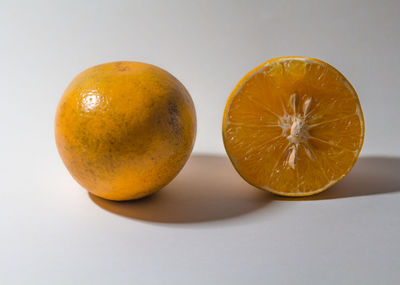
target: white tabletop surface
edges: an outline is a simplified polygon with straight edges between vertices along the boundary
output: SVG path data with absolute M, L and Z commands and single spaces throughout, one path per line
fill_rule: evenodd
M 155 1 L 0 1 L 0 20 L 1 151 L 0 226 L 0 284 L 333 284 L 400 284 L 400 164 L 399 131 L 400 1 Z M 253 188 L 244 182 L 234 170 L 225 155 L 220 132 L 222 113 L 228 94 L 245 73 L 271 57 L 297 55 L 320 58 L 338 68 L 352 83 L 359 94 L 366 121 L 366 138 L 361 157 L 352 172 L 334 187 L 318 195 L 302 199 L 281 198 Z M 93 65 L 114 60 L 131 60 L 149 62 L 167 69 L 182 81 L 192 95 L 197 109 L 198 131 L 194 154 L 178 177 L 157 195 L 139 201 L 116 203 L 91 196 L 71 178 L 58 155 L 53 138 L 53 122 L 56 105 L 65 87 L 76 74 Z

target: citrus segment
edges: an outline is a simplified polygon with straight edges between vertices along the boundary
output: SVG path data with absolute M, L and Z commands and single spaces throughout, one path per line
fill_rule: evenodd
M 357 159 L 363 143 L 364 133 L 364 122 L 361 107 L 356 92 L 343 75 L 331 66 L 319 60 L 300 57 L 286 57 L 271 60 L 253 70 L 242 79 L 229 97 L 225 110 L 223 124 L 223 136 L 225 148 L 235 168 L 244 179 L 256 187 L 287 196 L 304 196 L 320 192 L 337 182 L 349 172 Z

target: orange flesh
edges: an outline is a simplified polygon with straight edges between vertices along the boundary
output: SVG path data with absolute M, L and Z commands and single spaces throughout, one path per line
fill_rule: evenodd
M 271 60 L 253 70 L 242 79 L 232 93 L 226 105 L 223 123 L 223 137 L 226 150 L 235 168 L 245 180 L 256 187 L 286 196 L 302 196 L 314 194 L 323 191 L 344 177 L 354 165 L 362 147 L 364 135 L 364 121 L 360 104 L 356 92 L 346 78 L 330 65 L 316 59 L 297 57 L 286 57 Z

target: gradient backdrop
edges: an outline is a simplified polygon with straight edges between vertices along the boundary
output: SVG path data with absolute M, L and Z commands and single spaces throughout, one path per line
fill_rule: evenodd
M 94 1 L 0 1 L 0 39 L 1 153 L 0 176 L 3 183 L 0 189 L 0 284 L 398 284 L 400 277 L 400 178 L 399 115 L 400 91 L 399 69 L 400 63 L 400 1 Z M 316 57 L 330 63 L 346 76 L 358 92 L 366 122 L 366 136 L 362 157 L 352 173 L 330 191 L 310 199 L 291 201 L 254 190 L 239 178 L 225 158 L 221 135 L 222 114 L 227 97 L 236 84 L 249 70 L 271 58 L 290 55 Z M 93 65 L 116 60 L 142 61 L 158 65 L 175 75 L 189 90 L 197 107 L 198 131 L 194 156 L 182 174 L 164 191 L 145 201 L 120 205 L 90 197 L 69 175 L 58 156 L 53 137 L 53 121 L 56 105 L 64 89 L 77 73 Z

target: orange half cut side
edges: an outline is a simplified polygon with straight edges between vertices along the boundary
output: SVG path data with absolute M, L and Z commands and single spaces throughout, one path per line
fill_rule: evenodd
M 228 99 L 224 114 L 222 131 L 225 149 L 236 170 L 247 182 L 259 188 L 284 196 L 303 196 L 310 195 L 323 191 L 344 177 L 353 167 L 360 153 L 364 138 L 364 121 L 361 106 L 355 90 L 343 75 L 329 64 L 316 59 L 300 57 L 284 57 L 270 60 L 248 73 L 238 84 Z

